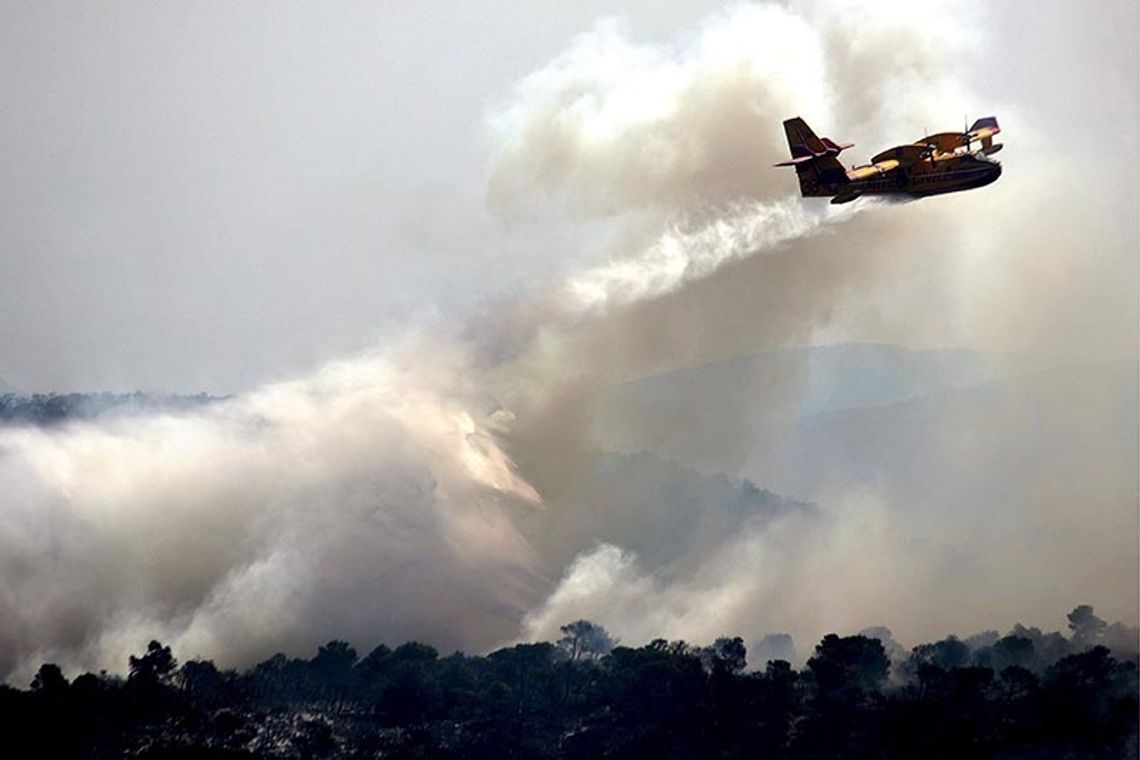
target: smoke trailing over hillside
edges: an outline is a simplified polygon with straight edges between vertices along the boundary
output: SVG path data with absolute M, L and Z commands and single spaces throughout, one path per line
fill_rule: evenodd
M 1074 473 L 1089 494 L 1079 522 L 1044 489 L 1032 504 L 1013 504 L 999 523 L 1061 538 L 1045 545 L 973 543 L 979 524 L 1007 502 L 962 503 L 957 514 L 915 525 L 907 509 L 871 486 L 820 494 L 818 508 L 762 492 L 746 480 L 750 458 L 777 445 L 796 417 L 806 375 L 795 362 L 712 411 L 725 423 L 700 442 L 700 462 L 686 461 L 686 446 L 654 446 L 631 413 L 628 439 L 657 451 L 642 458 L 604 456 L 594 420 L 616 383 L 845 331 L 851 338 L 889 322 L 888 336 L 906 344 L 952 328 L 958 340 L 1004 341 L 972 325 L 997 302 L 1036 298 L 1012 286 L 967 314 L 953 311 L 962 287 L 985 268 L 953 253 L 986 235 L 963 216 L 1000 207 L 1005 246 L 1017 248 L 1019 223 L 1046 199 L 1006 176 L 986 197 L 884 207 L 862 202 L 838 209 L 793 199 L 794 179 L 769 167 L 785 155 L 779 121 L 798 112 L 826 133 L 839 122 L 874 140 L 907 139 L 898 104 L 937 124 L 947 100 L 967 100 L 959 65 L 970 16 L 940 15 L 940 33 L 903 50 L 890 42 L 925 28 L 931 11 L 900 13 L 884 25 L 840 23 L 827 2 L 798 11 L 775 5 L 734 5 L 671 46 L 641 46 L 619 27 L 604 22 L 523 82 L 489 116 L 488 205 L 545 255 L 543 227 L 551 219 L 603 226 L 609 244 L 549 262 L 563 277 L 456 325 L 415 329 L 373 353 L 332 363 L 310 377 L 268 386 L 190 414 L 76 422 L 60 429 L 0 429 L 0 492 L 5 493 L 0 570 L 9 583 L 0 601 L 0 671 L 22 675 L 46 659 L 70 668 L 114 667 L 151 637 L 186 653 L 246 663 L 277 650 L 300 651 L 336 636 L 359 641 L 423 639 L 442 647 L 483 649 L 520 637 L 550 638 L 568 620 L 593 617 L 629 643 L 656 636 L 705 640 L 727 631 L 789 630 L 799 638 L 889 619 L 908 635 L 923 635 L 920 613 L 975 592 L 977 576 L 959 568 L 1006 566 L 1010 575 L 989 577 L 996 597 L 1009 602 L 1030 578 L 1049 586 L 1054 561 L 1100 546 L 1101 562 L 1074 589 L 1114 619 L 1135 617 L 1134 581 L 1119 582 L 1119 570 L 1134 563 L 1135 518 L 1122 501 L 1136 492 L 1134 474 L 1114 459 L 1098 470 L 1085 461 Z M 1114 438 L 1119 428 L 1100 412 L 1121 407 L 1115 385 L 1091 416 L 1073 408 L 1054 434 Z M 679 415 L 655 420 L 654 434 L 690 441 L 709 430 Z M 1059 463 L 1036 458 L 1001 473 L 1019 486 Z M 961 626 L 1006 625 L 1006 612 L 975 604 Z M 1059 605 L 1036 599 L 1008 617 L 1051 614 Z M 854 98 L 859 81 L 889 87 L 890 98 Z M 1022 423 L 1005 442 L 1015 450 L 1034 430 Z M 1022 210 L 994 193 L 1018 188 Z M 1119 442 L 1124 459 L 1137 445 L 1126 434 Z M 963 455 L 930 446 L 930 459 Z M 1055 260 L 1069 260 L 1061 240 Z

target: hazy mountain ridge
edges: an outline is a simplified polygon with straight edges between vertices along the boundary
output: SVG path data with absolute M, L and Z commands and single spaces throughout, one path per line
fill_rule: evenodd
M 810 453 L 820 472 L 848 471 L 854 475 L 895 466 L 899 472 L 915 472 L 918 464 L 899 464 L 919 457 L 919 453 L 934 447 L 943 450 L 951 449 L 963 454 L 986 452 L 1012 457 L 1020 450 L 1022 459 L 1035 458 L 1044 466 L 1048 458 L 1064 454 L 1067 462 L 1085 459 L 1092 448 L 1102 448 L 1103 456 L 1112 457 L 1137 449 L 1137 435 L 1128 420 L 1135 419 L 1138 404 L 1128 391 L 1133 387 L 1132 366 L 1125 363 L 1072 364 L 1026 371 L 969 387 L 947 388 L 889 404 L 834 410 L 808 415 L 799 420 L 785 446 L 789 460 Z M 1121 405 L 1098 402 L 1104 398 L 1124 399 Z M 1061 403 L 1075 393 L 1078 404 Z M 941 456 L 934 464 L 945 465 L 948 460 Z M 804 485 L 812 476 L 804 472 Z
M 878 343 L 780 349 L 630 380 L 613 387 L 600 401 L 593 428 L 602 448 L 625 452 L 649 450 L 706 472 L 729 472 L 747 475 L 785 494 L 786 487 L 768 479 L 769 470 L 749 470 L 758 458 L 778 457 L 786 439 L 795 436 L 805 419 L 833 412 L 893 406 L 953 390 L 975 388 L 1039 366 L 1043 361 L 966 350 L 916 351 Z M 797 495 L 815 498 L 797 490 Z
M 1140 490 L 1135 464 L 1140 452 L 1133 362 L 1057 362 L 1035 357 L 994 357 L 973 352 L 920 352 L 859 346 L 785 351 L 633 381 L 616 390 L 625 406 L 604 407 L 597 428 L 599 439 L 617 451 L 649 450 L 666 459 L 695 464 L 704 472 L 728 471 L 792 498 L 815 503 L 861 538 L 851 562 L 885 561 L 882 573 L 907 565 L 913 576 L 939 585 L 940 604 L 920 594 L 904 601 L 887 592 L 866 591 L 885 619 L 899 614 L 897 604 L 912 609 L 916 627 L 904 632 L 910 640 L 951 624 L 949 609 L 983 627 L 995 604 L 1022 620 L 1045 620 L 1050 599 L 1087 599 L 1119 619 L 1135 622 L 1135 537 L 1140 530 L 1135 509 Z M 873 393 L 851 378 L 894 377 L 883 392 Z M 796 387 L 811 388 L 811 354 L 824 355 L 815 389 L 799 394 Z M 891 527 L 864 535 L 866 525 Z M 908 372 L 898 369 L 914 362 L 923 369 Z M 856 587 L 870 590 L 875 575 Z M 680 428 L 688 432 L 682 437 L 667 434 Z
M 635 552 L 646 567 L 671 575 L 682 573 L 717 549 L 725 540 L 748 525 L 761 530 L 774 518 L 795 513 L 810 514 L 816 509 L 806 502 L 782 496 L 747 479 L 706 473 L 679 465 L 650 451 L 633 454 L 598 452 L 589 455 L 580 489 L 575 493 L 571 507 L 523 518 L 523 529 L 531 541 L 542 548 L 541 555 L 558 560 L 552 563 L 558 570 L 578 552 L 600 542 L 611 543 Z
M 760 385 L 769 380 L 792 374 L 804 380 L 799 395 L 798 417 L 846 409 L 889 405 L 950 389 L 973 387 L 996 381 L 1007 366 L 1019 366 L 1030 369 L 1040 366 L 1046 360 L 962 349 L 913 350 L 887 344 L 837 344 L 826 346 L 775 349 L 761 353 L 648 376 L 627 381 L 615 393 L 661 401 L 686 399 L 695 386 L 725 386 Z
M 0 424 L 25 424 L 46 426 L 81 420 L 88 420 L 116 415 L 128 415 L 161 412 L 189 412 L 209 404 L 226 399 L 204 393 L 189 395 L 178 394 L 116 393 L 105 392 L 89 393 L 53 393 L 24 395 L 4 390 L 0 383 Z

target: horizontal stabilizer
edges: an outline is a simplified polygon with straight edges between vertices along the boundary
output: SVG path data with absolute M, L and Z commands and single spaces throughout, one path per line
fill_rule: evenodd
M 774 164 L 775 167 L 789 166 L 793 166 L 814 160 L 817 157 L 809 155 L 810 156 L 803 156 Z

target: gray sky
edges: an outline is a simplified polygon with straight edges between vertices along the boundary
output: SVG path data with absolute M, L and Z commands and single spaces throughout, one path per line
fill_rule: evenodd
M 24 390 L 107 389 L 236 390 L 372 343 L 377 336 L 433 309 L 478 298 L 527 269 L 491 240 L 495 232 L 483 215 L 483 108 L 590 24 L 608 3 L 481 3 L 477 12 L 466 3 L 136 3 L 7 2 L 0 6 L 0 360 L 0 376 Z M 622 14 L 649 37 L 684 28 L 715 3 L 628 3 Z
M 485 111 L 613 7 L 610 3 L 497 2 L 472 5 L 454 2 L 96 3 L 6 2 L 0 8 L 0 377 L 26 391 L 125 389 L 229 392 L 309 369 L 322 361 L 368 345 L 411 321 L 461 311 L 547 274 L 544 259 L 484 211 Z M 1009 104 L 1052 137 L 1047 147 L 1095 162 L 1098 184 L 1118 194 L 1128 235 L 1084 277 L 1088 289 L 1110 288 L 1108 315 L 1133 317 L 1136 161 L 1136 11 L 1132 3 L 1054 4 L 998 5 L 978 35 L 977 59 L 962 62 L 962 75 L 992 103 Z M 680 40 L 720 2 L 624 2 L 617 11 L 633 40 L 649 42 Z M 838 338 L 892 339 L 889 330 L 855 330 Z M 1081 193 L 1091 180 L 1071 176 L 1061 192 Z M 887 141 L 907 136 L 919 125 L 903 124 Z M 1009 134 L 1009 155 L 1018 149 L 1018 136 Z

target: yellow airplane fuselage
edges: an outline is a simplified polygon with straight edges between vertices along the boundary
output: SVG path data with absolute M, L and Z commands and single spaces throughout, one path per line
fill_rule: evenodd
M 803 197 L 832 197 L 832 203 L 845 203 L 863 195 L 901 195 L 917 197 L 962 191 L 990 184 L 1001 176 L 1001 164 L 988 157 L 1003 147 L 993 143 L 993 137 L 1001 131 L 995 117 L 984 117 L 963 133 L 947 132 L 927 136 L 915 143 L 896 146 L 874 156 L 870 164 L 845 169 L 836 157 L 852 144 L 838 144 L 828 138 L 819 138 L 800 117 L 783 122 L 792 158 L 775 165 L 795 167 Z
M 919 197 L 961 191 L 984 186 L 995 181 L 1000 177 L 1002 169 L 1000 162 L 984 157 L 965 154 L 959 155 L 937 156 L 915 162 L 908 167 L 898 166 L 864 177 L 858 177 L 859 169 L 852 169 L 847 175 L 856 174 L 855 179 L 848 176 L 828 178 L 826 174 L 812 178 L 805 178 L 801 184 L 803 197 L 825 197 L 869 195 L 904 195 Z M 884 160 L 877 156 L 876 164 Z

